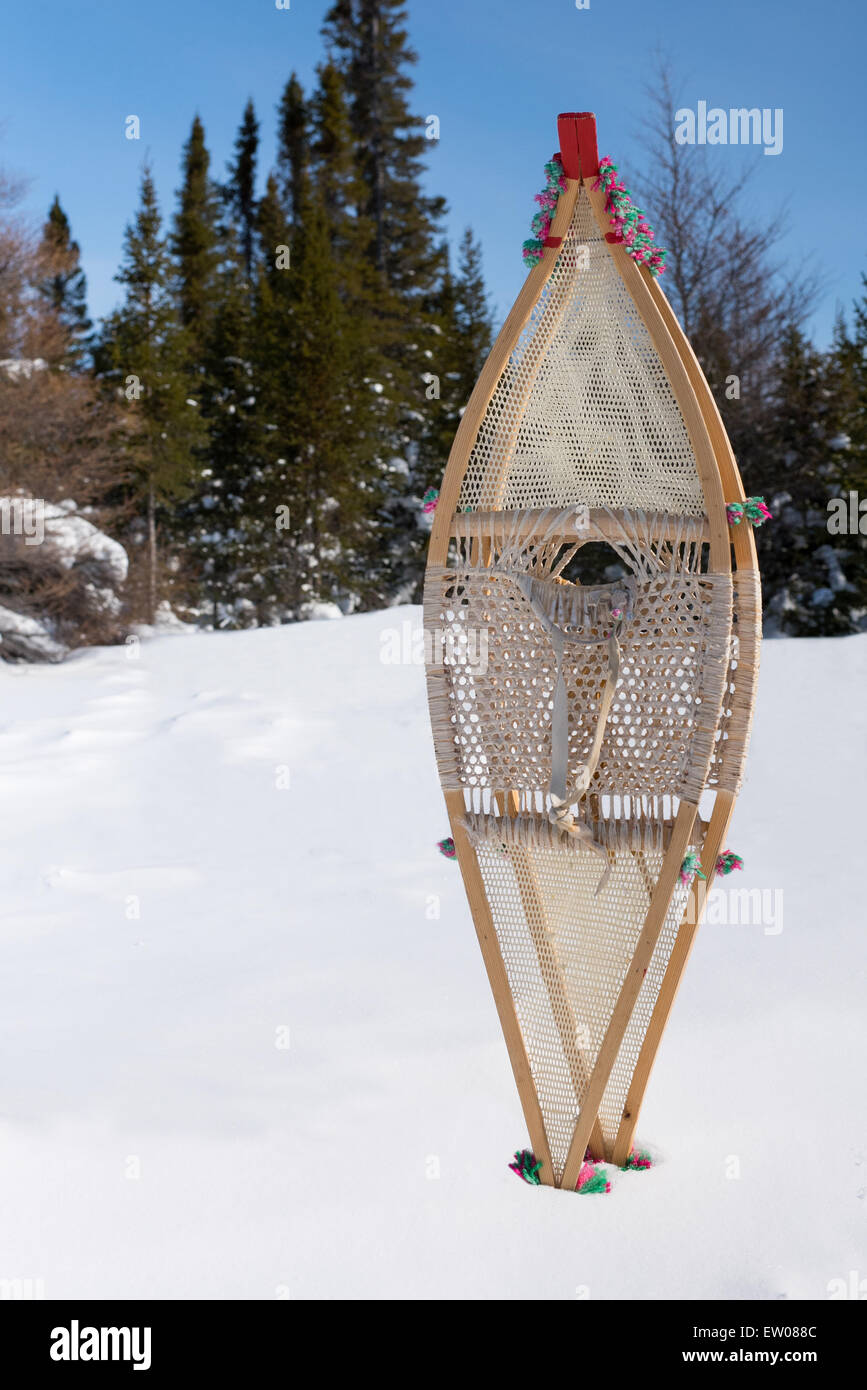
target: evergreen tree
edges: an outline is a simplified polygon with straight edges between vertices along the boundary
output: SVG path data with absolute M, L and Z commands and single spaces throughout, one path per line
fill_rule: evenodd
M 323 31 L 330 62 L 342 76 L 355 150 L 356 170 L 361 183 L 357 212 L 364 259 L 375 280 L 369 316 L 369 335 L 379 351 L 378 379 L 395 425 L 384 445 L 390 459 L 389 498 L 383 517 L 381 572 L 395 597 L 408 598 L 416 591 L 421 572 L 424 535 L 419 528 L 420 499 L 429 482 L 430 462 L 426 436 L 432 424 L 427 400 L 443 333 L 443 310 L 438 301 L 447 264 L 438 224 L 445 210 L 444 199 L 427 197 L 423 189 L 424 156 L 430 148 L 421 119 L 412 114 L 406 97 L 411 88 L 409 70 L 417 59 L 407 41 L 404 5 L 397 0 L 337 0 L 326 14 Z
M 332 248 L 328 218 L 319 192 L 310 179 L 302 180 L 293 231 L 291 267 L 262 274 L 263 322 L 261 341 L 268 358 L 259 366 L 266 386 L 267 453 L 266 476 L 271 509 L 288 506 L 291 518 L 290 533 L 284 540 L 290 613 L 303 617 L 316 602 L 337 602 L 345 611 L 385 600 L 385 589 L 376 563 L 381 545 L 380 511 L 384 495 L 386 469 L 382 452 L 383 420 L 388 408 L 370 375 L 367 326 L 343 296 L 340 270 Z
M 278 108 L 277 151 L 277 166 L 279 185 L 284 207 L 291 222 L 299 215 L 303 184 L 309 157 L 309 115 L 302 87 L 294 72 L 287 83 Z
M 859 538 L 838 537 L 829 531 L 828 501 L 844 493 L 845 481 L 839 454 L 841 424 L 839 398 L 832 389 L 833 371 L 830 362 L 815 351 L 796 327 L 789 328 L 782 342 L 771 409 L 759 443 L 765 462 L 766 477 L 774 479 L 774 492 L 767 498 L 777 519 L 761 533 L 760 546 L 764 598 L 769 617 L 784 632 L 796 635 L 834 635 L 854 630 L 850 610 L 864 605 L 847 570 Z
M 363 212 L 370 217 L 372 236 L 369 255 L 385 282 L 407 301 L 428 295 L 442 273 L 442 257 L 436 228 L 445 211 L 445 200 L 424 195 L 421 185 L 426 151 L 430 148 L 421 119 L 412 115 L 405 96 L 411 84 L 406 70 L 418 60 L 408 41 L 404 0 L 336 0 L 326 15 L 323 32 L 330 52 L 343 74 L 350 97 L 350 112 L 366 190 Z
M 197 407 L 188 400 L 186 367 L 190 350 L 188 333 L 179 322 L 173 293 L 174 277 L 150 168 L 145 167 L 142 180 L 140 206 L 134 220 L 125 230 L 123 263 L 115 277 L 125 290 L 123 305 L 106 321 L 101 352 L 108 380 L 115 380 L 128 408 L 122 448 L 128 474 L 127 501 L 146 526 L 146 611 L 149 622 L 154 620 L 160 592 L 158 529 L 161 519 L 169 515 L 172 505 L 188 494 L 193 483 L 195 452 L 202 442 L 202 425 Z
M 271 620 L 274 595 L 264 572 L 268 567 L 264 483 L 264 439 L 254 361 L 256 325 L 243 254 L 229 237 L 204 355 L 203 375 L 208 385 L 201 408 L 207 437 L 197 453 L 200 463 L 195 494 L 180 509 L 176 527 L 190 555 L 196 605 L 203 607 L 214 627 L 242 626 Z
M 228 412 L 232 393 L 226 379 L 228 366 L 215 349 L 227 307 L 225 299 L 232 299 L 240 264 L 234 232 L 222 220 L 220 193 L 210 176 L 210 159 L 202 123 L 197 114 L 182 155 L 182 181 L 170 244 L 175 263 L 175 289 L 184 353 L 177 367 L 184 381 L 187 399 L 194 400 L 202 428 L 192 455 L 190 493 L 174 513 L 171 527 L 173 540 L 185 557 L 183 599 L 194 612 L 205 606 L 209 616 L 224 596 L 225 584 L 216 582 L 217 569 L 223 582 L 234 564 L 229 541 L 231 530 L 225 515 L 215 516 L 213 511 L 225 496 L 234 495 L 230 478 L 222 475 L 226 464 L 233 471 L 243 462 L 226 459 L 221 438 L 224 408 Z M 240 166 L 240 184 L 230 185 L 229 200 L 248 194 L 249 171 L 247 155 L 241 151 L 234 167 Z M 214 557 L 222 541 L 226 551 L 218 562 Z
M 72 238 L 68 219 L 56 194 L 43 227 L 39 253 L 41 277 L 37 285 L 38 295 L 56 316 L 67 338 L 64 355 L 67 366 L 81 367 L 90 348 L 92 324 L 88 316 L 86 278 L 80 262 L 80 248 Z
M 459 377 L 458 389 L 461 400 L 461 413 L 469 398 L 491 348 L 493 336 L 493 317 L 484 283 L 481 248 L 473 236 L 471 228 L 467 227 L 460 243 L 455 313 L 455 328 Z
M 270 621 L 295 617 L 300 594 L 299 563 L 294 547 L 298 508 L 295 502 L 295 486 L 289 483 L 289 458 L 296 436 L 292 323 L 293 303 L 294 243 L 276 174 L 270 173 L 258 210 L 256 288 L 252 353 L 261 423 L 261 488 L 263 527 L 261 532 L 262 552 L 257 572 L 265 577 L 265 591 L 259 600 L 267 605 Z M 291 526 L 288 531 L 281 520 L 288 506 Z
M 200 351 L 208 330 L 208 323 L 213 306 L 220 259 L 220 223 L 218 194 L 210 177 L 210 158 L 205 142 L 204 128 L 198 115 L 194 118 L 189 139 L 184 148 L 182 163 L 182 186 L 178 194 L 179 202 L 170 246 L 177 263 L 177 289 L 181 323 L 188 330 L 187 338 L 194 355 Z
M 321 199 L 328 212 L 332 245 L 344 231 L 348 219 L 356 228 L 362 220 L 360 215 L 365 193 L 357 162 L 357 150 L 353 134 L 343 77 L 337 66 L 330 61 L 320 65 L 317 70 L 318 83 L 310 103 L 310 140 L 309 157 L 312 174 L 320 191 Z
M 288 268 L 286 251 L 291 250 L 291 230 L 287 214 L 280 193 L 276 175 L 272 172 L 268 177 L 263 195 L 258 205 L 256 223 L 256 239 L 258 251 L 257 282 L 261 285 L 263 278 L 272 289 L 285 282 L 280 271 Z M 280 252 L 281 246 L 287 250 Z
M 480 248 L 467 227 L 460 243 L 457 276 L 453 275 L 447 264 L 441 286 L 431 305 L 433 335 L 429 352 L 429 369 L 425 376 L 424 426 L 418 445 L 417 490 L 423 492 L 429 487 L 439 486 L 460 420 L 490 349 L 493 325 L 482 274 Z M 411 596 L 418 598 L 429 524 L 422 514 L 412 548 L 416 569 L 416 584 Z
M 828 522 L 831 535 L 840 538 L 832 542 L 850 588 L 836 595 L 838 606 L 845 605 L 851 630 L 867 630 L 867 296 L 866 292 L 853 307 L 853 328 L 849 330 L 842 316 L 838 319 L 828 363 L 827 382 L 833 405 L 834 432 L 830 441 L 830 459 L 834 468 L 838 500 L 830 509 L 837 516 Z M 843 530 L 840 501 L 846 502 L 847 522 Z M 862 276 L 862 283 L 867 293 L 867 277 Z
M 252 282 L 257 212 L 255 193 L 256 169 L 259 140 L 259 126 L 252 100 L 248 100 L 235 143 L 235 156 L 228 170 L 228 181 L 224 191 L 227 204 L 233 216 L 243 264 L 248 283 Z

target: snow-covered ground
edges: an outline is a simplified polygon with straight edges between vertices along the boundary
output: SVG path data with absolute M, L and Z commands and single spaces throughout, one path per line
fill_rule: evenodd
M 522 1185 L 506 1167 L 526 1133 L 457 869 L 434 849 L 446 828 L 428 728 L 422 666 L 410 658 L 415 609 L 232 635 L 174 635 L 81 654 L 58 668 L 0 666 L 0 803 L 3 809 L 0 951 L 0 1280 L 33 1280 L 46 1297 L 106 1297 L 827 1298 L 830 1281 L 867 1276 L 863 851 L 866 638 L 766 643 L 751 763 L 730 843 L 748 861 L 737 887 L 783 891 L 761 922 L 703 927 L 653 1077 L 638 1136 L 663 1159 L 648 1173 L 615 1174 L 610 1196 L 580 1196 Z M 383 662 L 385 630 L 396 632 L 406 660 Z

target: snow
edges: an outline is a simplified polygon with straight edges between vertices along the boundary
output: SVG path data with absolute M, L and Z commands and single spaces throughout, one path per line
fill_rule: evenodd
M 70 498 L 57 503 L 27 496 L 0 495 L 0 510 L 2 514 L 4 534 L 19 534 L 33 539 L 28 543 L 48 543 L 59 561 L 67 568 L 88 561 L 99 561 L 113 584 L 122 585 L 128 575 L 128 557 L 124 547 L 78 513 L 77 503 Z
M 86 560 L 95 560 L 102 563 L 113 583 L 119 585 L 125 581 L 128 571 L 128 556 L 123 546 L 103 532 L 81 515 L 76 515 L 77 505 L 74 500 L 68 499 L 57 504 L 45 504 L 45 536 L 63 563 L 69 568 Z
M 610 1196 L 586 1197 L 522 1185 L 505 1166 L 527 1137 L 457 868 L 434 848 L 447 829 L 429 733 L 419 643 L 400 641 L 403 624 L 419 625 L 419 609 L 405 608 L 329 622 L 227 634 L 174 633 L 78 654 L 60 666 L 0 666 L 3 926 L 0 986 L 0 1221 L 3 1277 L 42 1280 L 45 1297 L 345 1298 L 827 1298 L 829 1282 L 866 1269 L 867 1155 L 861 815 L 867 637 L 766 642 L 752 755 L 728 844 L 747 860 L 736 887 L 782 893 L 783 917 L 702 928 L 652 1080 L 638 1134 L 662 1159 L 649 1173 L 614 1173 Z
M 47 361 L 39 356 L 35 358 L 12 358 L 0 359 L 0 369 L 7 378 L 14 381 L 22 379 L 29 380 L 34 372 L 46 370 L 48 366 Z
M 329 601 L 317 601 L 308 601 L 302 607 L 301 612 L 304 620 L 321 621 L 331 621 L 343 618 L 344 614 L 338 605 Z
M 45 626 L 35 618 L 20 614 L 0 604 L 0 643 L 2 643 L 4 634 L 8 637 L 14 635 L 27 639 L 27 647 L 38 657 L 51 661 L 61 660 L 67 649 L 55 640 Z

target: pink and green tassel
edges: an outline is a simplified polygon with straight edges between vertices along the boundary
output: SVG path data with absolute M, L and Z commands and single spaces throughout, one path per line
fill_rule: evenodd
M 556 153 L 545 166 L 546 186 L 535 198 L 541 210 L 535 214 L 531 222 L 532 237 L 523 243 L 522 254 L 525 266 L 529 269 L 534 268 L 539 262 L 545 248 L 545 242 L 550 234 L 550 230 L 560 193 L 567 185 L 560 154 Z
M 532 1185 L 542 1185 L 538 1174 L 543 1162 L 536 1159 L 532 1151 L 524 1149 L 515 1152 L 513 1161 L 508 1165 L 509 1169 L 528 1183 Z
M 602 1166 L 594 1164 L 591 1160 L 585 1160 L 579 1173 L 576 1190 L 579 1194 L 584 1195 L 609 1193 L 611 1189 L 610 1183 Z
M 680 871 L 680 879 L 683 884 L 688 884 L 694 876 L 706 880 L 706 875 L 701 871 L 699 854 L 692 849 L 683 860 Z M 744 867 L 742 858 L 732 851 L 725 851 L 718 857 L 715 867 L 715 874 L 725 876 L 736 870 L 740 870 Z
M 610 1192 L 610 1184 L 601 1165 L 597 1165 L 586 1158 L 579 1173 L 576 1190 L 580 1195 Z M 543 1162 L 537 1159 L 531 1150 L 524 1149 L 515 1152 L 513 1160 L 508 1166 L 510 1170 L 530 1185 L 541 1185 L 539 1174 Z
M 606 193 L 605 209 L 609 216 L 614 237 L 639 265 L 645 265 L 653 277 L 657 277 L 664 271 L 667 251 L 656 244 L 654 231 L 647 221 L 646 213 L 635 205 L 625 185 L 617 179 L 618 167 L 607 156 L 599 161 L 599 174 L 594 186 L 594 191 L 601 187 Z
M 690 850 L 684 859 L 681 866 L 679 874 L 681 882 L 686 885 L 690 883 L 693 877 L 697 876 L 702 879 L 706 880 L 706 875 L 702 872 L 698 853 L 694 850 Z
M 726 511 L 728 523 L 733 526 L 739 525 L 745 519 L 755 527 L 759 527 L 772 518 L 772 513 L 766 505 L 763 496 L 747 497 L 744 502 L 731 502 L 726 504 Z
M 422 499 L 423 505 L 423 510 L 425 514 L 429 514 L 435 511 L 439 495 L 439 490 L 434 488 L 429 488 Z
M 622 1171 L 628 1171 L 647 1170 L 653 1166 L 650 1154 L 646 1150 L 633 1148 L 630 1151 L 629 1155 L 626 1161 L 622 1166 Z
M 456 857 L 455 843 L 452 837 L 447 837 L 437 843 L 437 847 L 442 855 L 447 858 L 452 859 Z

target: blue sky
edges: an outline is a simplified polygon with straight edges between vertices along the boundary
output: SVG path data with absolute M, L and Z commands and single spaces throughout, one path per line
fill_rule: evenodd
M 778 157 L 762 157 L 752 196 L 757 217 L 788 207 L 783 257 L 822 272 L 826 287 L 812 326 L 819 343 L 828 341 L 836 305 L 850 305 L 867 265 L 867 195 L 862 171 L 865 9 L 854 0 L 732 0 L 711 6 L 698 0 L 594 0 L 580 11 L 573 0 L 409 0 L 409 28 L 420 61 L 416 69 L 415 110 L 441 119 L 441 141 L 431 148 L 429 187 L 449 199 L 448 230 L 454 241 L 468 222 L 482 241 L 487 279 L 499 318 L 506 313 L 524 278 L 520 257 L 544 163 L 556 147 L 556 113 L 585 108 L 597 113 L 600 150 L 616 159 L 627 176 L 640 167 L 645 82 L 652 76 L 657 45 L 668 53 L 686 105 L 784 108 L 784 148 Z M 326 0 L 291 0 L 290 10 L 277 10 L 273 0 L 47 0 L 5 7 L 0 58 L 0 165 L 30 177 L 27 211 L 40 220 L 57 190 L 83 251 L 93 313 L 104 314 L 116 300 L 115 274 L 125 225 L 134 211 L 143 157 L 151 157 L 165 213 L 178 186 L 180 150 L 196 110 L 203 116 L 216 173 L 222 173 L 246 99 L 253 96 L 263 127 L 263 159 L 273 156 L 274 108 L 293 68 L 307 86 L 322 52 L 318 33 Z M 141 117 L 141 141 L 124 138 L 124 119 L 131 113 Z M 738 148 L 716 148 L 714 157 L 735 163 L 744 156 Z M 833 189 L 845 209 L 828 206 Z

